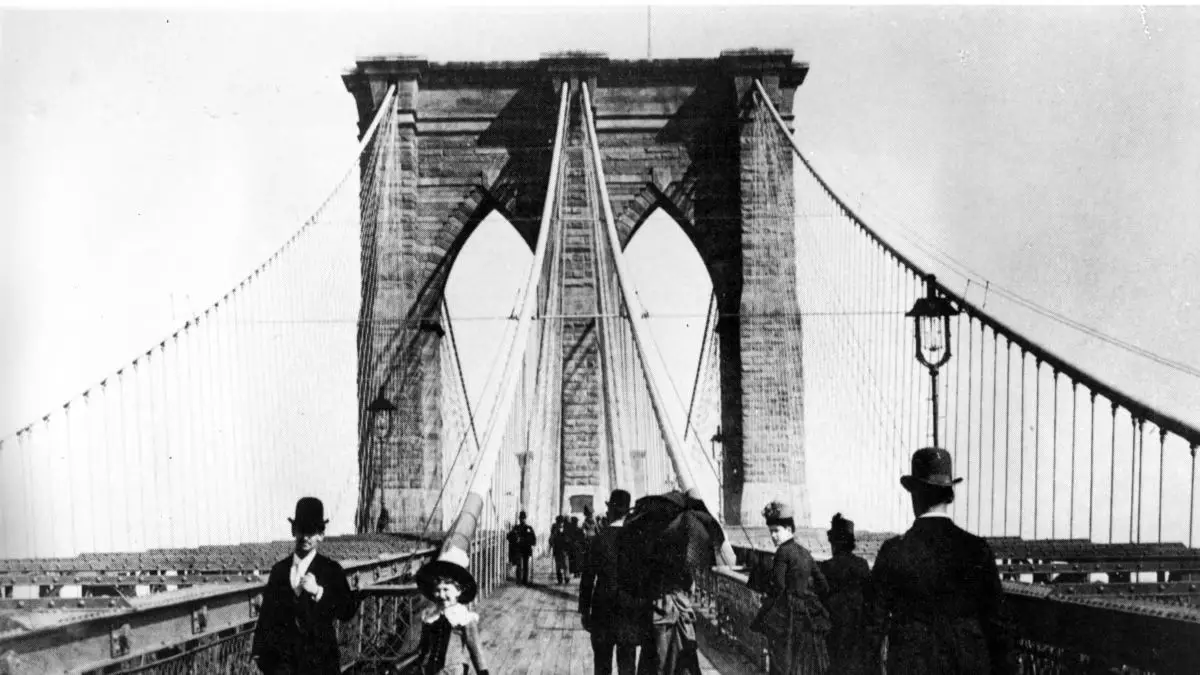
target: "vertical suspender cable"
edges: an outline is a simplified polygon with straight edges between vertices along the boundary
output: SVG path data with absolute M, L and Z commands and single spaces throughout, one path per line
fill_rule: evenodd
M 1074 531 L 1074 503 L 1075 499 L 1074 496 L 1076 481 L 1076 438 L 1078 421 L 1077 418 L 1077 382 L 1073 379 L 1071 383 L 1072 401 L 1072 411 L 1071 415 L 1072 423 L 1071 446 L 1071 467 L 1070 490 L 1069 521 L 1069 527 L 1068 536 L 1073 539 Z
M 1053 401 L 1052 426 L 1052 444 L 1051 501 L 1050 511 L 1051 515 L 1051 538 L 1056 537 L 1057 482 L 1057 445 L 1058 395 L 1058 373 L 1057 369 L 1052 369 Z
M 1165 440 L 1167 433 L 1166 429 L 1159 427 L 1160 445 L 1159 487 L 1158 496 L 1158 515 L 1157 542 L 1162 544 L 1162 515 L 1164 483 L 1165 449 Z
M 969 526 L 972 503 L 970 496 L 971 478 L 971 422 L 973 389 L 974 321 L 972 316 L 968 314 L 968 370 L 967 377 L 968 381 L 966 407 L 967 419 L 967 424 L 964 436 L 966 441 L 966 475 L 968 487 L 965 491 L 967 498 L 965 506 L 964 526 Z M 978 483 L 978 476 L 974 482 Z
M 1005 481 L 1003 527 L 1002 531 L 1005 536 L 1009 536 L 1008 523 L 1010 486 L 1011 468 L 1011 445 L 1010 441 L 1011 429 L 1011 341 L 1006 335 L 1006 384 L 1005 391 L 1006 395 L 1005 420 Z
M 1141 544 L 1142 510 L 1144 486 L 1143 478 L 1144 464 L 1144 419 L 1139 419 L 1137 426 L 1138 430 L 1138 459 L 1137 482 L 1137 504 L 1136 513 L 1137 523 L 1136 528 L 1137 542 Z M 1131 517 L 1134 512 L 1131 506 Z
M 983 454 L 983 432 L 984 398 L 985 366 L 986 354 L 985 347 L 986 327 L 981 320 L 980 325 L 980 377 L 978 421 L 978 433 L 976 449 L 978 468 L 978 477 L 976 481 L 976 532 L 981 532 L 982 504 L 982 478 L 984 465 Z M 993 398 L 992 404 L 993 410 L 996 404 Z
M 1096 392 L 1093 390 L 1089 390 L 1090 408 L 1090 429 L 1089 433 L 1090 439 L 1089 444 L 1090 448 L 1089 471 L 1088 522 L 1088 540 L 1093 539 L 1094 508 L 1095 476 L 1094 472 L 1095 466 L 1095 406 Z
M 613 260 L 628 312 L 635 346 L 639 355 L 651 403 L 663 433 L 667 451 L 675 472 L 680 489 L 696 499 L 703 499 L 696 486 L 692 471 L 685 454 L 685 447 L 671 418 L 664 407 L 665 403 L 657 385 L 654 370 L 662 368 L 662 360 L 652 340 L 644 339 L 647 335 L 644 313 L 632 285 L 632 281 L 626 269 L 613 216 L 602 163 L 587 83 L 582 83 L 581 88 L 584 118 L 601 195 L 601 201 L 610 247 L 613 252 Z M 727 540 L 721 551 L 716 553 L 717 563 L 731 566 L 737 564 Z
M 1117 405 L 1114 401 L 1111 405 L 1111 424 L 1110 457 L 1111 464 L 1110 471 L 1110 509 L 1108 515 L 1109 528 L 1108 537 L 1108 542 L 1112 543 L 1113 539 L 1115 504 L 1115 470 L 1116 458 L 1115 454 L 1116 418 Z
M 996 421 L 998 374 L 998 344 L 999 334 L 993 331 L 993 371 L 992 378 L 993 382 L 992 399 L 991 447 L 992 461 L 990 501 L 990 509 L 989 534 L 994 536 L 996 523 L 995 517 L 997 453 L 996 446 Z
M 483 494 L 491 485 L 518 380 L 517 371 L 524 361 L 516 356 L 525 353 L 534 309 L 538 302 L 537 283 L 541 275 L 546 250 L 552 210 L 556 199 L 562 148 L 565 132 L 569 84 L 564 83 L 561 92 L 549 181 L 533 259 L 523 288 L 516 333 L 501 380 L 497 413 L 489 425 L 474 473 L 469 480 L 463 505 L 443 543 L 442 552 L 459 551 L 464 555 L 468 552 L 483 506 Z
M 1195 495 L 1196 491 L 1196 466 L 1197 444 L 1193 441 L 1189 446 L 1189 450 L 1191 457 L 1191 475 L 1190 486 L 1189 509 L 1188 544 L 1189 548 L 1193 546 L 1194 538 Z
M 1040 368 L 1041 360 L 1039 356 L 1035 361 L 1035 401 L 1034 416 L 1035 420 L 1034 441 L 1033 506 L 1033 537 L 1037 539 L 1039 517 L 1040 459 Z
M 1024 536 L 1024 530 L 1023 526 L 1025 505 L 1024 505 L 1025 449 L 1025 414 L 1026 408 L 1025 399 L 1026 352 L 1023 346 L 1020 357 L 1021 371 L 1021 379 L 1020 388 L 1021 392 L 1020 452 L 1019 491 L 1018 508 L 1018 536 Z

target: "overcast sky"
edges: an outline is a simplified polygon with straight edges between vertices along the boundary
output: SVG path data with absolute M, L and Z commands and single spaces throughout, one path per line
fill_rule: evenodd
M 647 56 L 647 9 L 408 9 L 391 13 L 6 12 L 0 15 L 0 252 L 5 343 L 0 351 L 0 427 L 8 433 L 128 362 L 255 267 L 305 220 L 334 182 L 355 150 L 356 110 L 339 77 L 359 56 L 406 52 L 439 61 L 522 59 L 561 49 L 600 50 L 617 59 Z M 649 47 L 654 57 L 716 57 L 724 48 L 787 47 L 812 67 L 795 103 L 797 137 L 832 185 L 898 246 L 926 262 L 907 240 L 916 232 L 975 273 L 1067 316 L 1171 359 L 1200 367 L 1193 343 L 1200 327 L 1197 275 L 1200 148 L 1200 10 L 1193 8 L 773 8 L 743 9 L 655 7 Z M 992 298 L 987 309 L 1126 391 L 1200 423 L 1200 380 L 1138 358 Z M 964 279 L 934 265 L 941 278 L 965 290 Z M 670 264 L 694 264 L 688 250 Z

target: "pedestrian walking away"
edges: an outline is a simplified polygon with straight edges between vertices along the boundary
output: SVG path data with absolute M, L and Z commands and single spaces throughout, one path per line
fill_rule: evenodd
M 877 626 L 871 621 L 873 600 L 869 566 L 866 560 L 852 553 L 856 547 L 854 523 L 838 513 L 833 517 L 827 536 L 833 551 L 832 558 L 818 564 L 829 586 L 828 593 L 822 599 L 829 612 L 832 625 L 827 641 L 830 660 L 830 672 L 845 675 L 878 675 L 880 671 L 879 653 L 880 639 Z
M 620 585 L 617 540 L 632 501 L 627 490 L 615 489 L 607 502 L 609 525 L 597 533 L 583 561 L 578 606 L 583 627 L 589 632 L 592 645 L 595 675 L 611 675 L 614 651 L 619 675 L 635 675 L 637 647 L 644 637 L 645 612 L 641 600 Z
M 536 542 L 536 536 L 532 528 L 526 523 L 527 515 L 525 511 L 521 511 L 518 516 L 518 523 L 513 526 L 507 536 L 507 542 L 509 546 L 509 552 L 510 562 L 516 566 L 516 579 L 523 584 L 530 584 L 530 561 Z
M 958 527 L 949 516 L 948 507 L 954 500 L 954 486 L 963 480 L 953 477 L 951 455 L 942 448 L 920 448 L 911 457 L 911 473 L 900 478 L 901 485 L 909 492 L 915 520 L 909 531 L 882 544 L 872 574 L 878 616 L 886 623 L 888 675 L 999 675 L 1016 672 L 1011 645 L 1012 632 L 1004 607 L 1003 593 L 993 551 L 985 540 Z

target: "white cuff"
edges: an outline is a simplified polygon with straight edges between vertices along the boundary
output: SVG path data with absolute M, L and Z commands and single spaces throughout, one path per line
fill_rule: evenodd
M 324 591 L 324 587 L 318 587 L 318 590 L 314 596 L 314 600 L 318 602 L 320 601 L 323 595 Z

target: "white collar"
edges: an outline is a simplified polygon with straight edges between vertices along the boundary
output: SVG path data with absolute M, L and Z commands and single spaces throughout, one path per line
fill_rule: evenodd
M 918 519 L 923 518 L 941 518 L 952 519 L 948 513 L 939 511 L 927 511 L 927 512 L 917 517 Z
M 304 557 L 301 557 L 293 551 L 293 559 L 294 563 L 298 563 L 301 567 L 306 569 L 311 563 L 314 558 L 317 551 L 315 548 L 308 552 Z
M 468 624 L 479 620 L 479 615 L 467 609 L 467 607 L 461 604 L 454 604 L 444 610 L 439 609 L 436 605 L 426 609 L 422 618 L 424 623 L 434 623 L 444 615 L 449 623 L 454 626 L 464 626 Z

